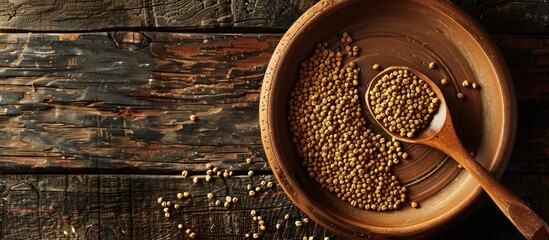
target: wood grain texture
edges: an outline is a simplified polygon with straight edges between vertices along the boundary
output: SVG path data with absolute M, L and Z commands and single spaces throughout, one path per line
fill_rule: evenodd
M 124 29 L 191 29 L 195 30 L 214 29 L 224 29 L 232 31 L 246 31 L 243 29 L 262 29 L 266 31 L 282 31 L 286 29 L 306 10 L 314 4 L 317 0 L 281 0 L 277 1 L 259 0 L 243 0 L 231 1 L 221 0 L 199 1 L 195 0 L 175 1 L 163 1 L 155 0 L 139 1 L 135 0 L 88 1 L 65 0 L 59 1 L 5 1 L 0 1 L 0 29 L 21 31 L 93 31 L 126 28 Z M 451 0 L 468 12 L 492 33 L 549 33 L 549 6 L 544 0 L 516 0 L 512 1 L 490 0 Z
M 277 184 L 272 188 L 265 188 L 254 198 L 247 197 L 245 188 L 248 183 L 259 187 L 261 180 L 276 181 L 271 175 L 249 177 L 241 176 L 224 179 L 215 177 L 209 182 L 205 182 L 202 175 L 199 184 L 193 184 L 191 179 L 177 176 L 129 175 L 0 175 L 0 194 L 2 194 L 0 222 L 0 239 L 130 239 L 186 239 L 176 226 L 180 223 L 196 232 L 199 239 L 244 239 L 244 234 L 257 228 L 257 223 L 252 220 L 250 210 L 254 209 L 265 219 L 267 230 L 261 239 L 300 239 L 304 236 L 315 236 L 315 240 L 328 235 L 332 239 L 343 239 L 332 234 L 313 222 L 298 228 L 294 224 L 295 220 L 305 217 L 289 200 Z M 487 201 L 482 208 L 455 228 L 435 239 L 520 239 L 520 234 L 491 201 Z M 549 193 L 534 190 L 549 187 L 549 176 L 539 176 L 506 175 L 503 179 L 503 183 L 513 190 L 547 220 L 549 216 L 549 209 L 543 203 L 549 201 Z M 223 199 L 228 195 L 239 198 L 239 202 L 226 209 L 205 198 L 210 191 L 215 195 L 214 200 Z M 167 220 L 156 199 L 161 196 L 166 200 L 182 204 L 180 209 L 169 208 L 172 216 Z M 182 201 L 176 199 L 176 192 L 189 191 L 192 197 Z M 282 227 L 276 231 L 275 224 L 280 223 Z M 290 220 L 284 220 L 285 214 L 290 214 Z
M 258 28 L 274 30 L 288 28 L 298 16 L 317 1 L 314 0 L 275 1 L 263 0 L 239 0 L 235 1 L 219 0 L 200 1 L 196 0 L 171 1 L 151 0 L 144 1 L 132 0 L 86 1 L 68 0 L 56 1 L 52 0 L 42 1 L 25 1 L 0 1 L 0 29 L 9 30 L 40 31 L 92 31 L 121 28 L 139 28 L 143 29 L 158 28 L 184 29 L 239 28 Z
M 0 126 L 4 133 L 0 135 L 0 171 L 90 171 L 102 169 L 115 169 L 121 172 L 176 172 L 183 169 L 196 170 L 200 164 L 207 162 L 225 164 L 238 171 L 248 167 L 244 162 L 249 157 L 254 159 L 254 170 L 269 170 L 263 156 L 258 124 L 258 100 L 264 71 L 281 34 L 193 34 L 146 32 L 151 41 L 150 45 L 138 51 L 121 50 L 112 43 L 107 33 L 63 34 L 0 34 Z M 549 152 L 547 112 L 549 112 L 548 81 L 549 38 L 541 36 L 536 37 L 496 35 L 495 40 L 503 52 L 513 77 L 518 99 L 519 123 L 515 150 L 507 172 L 549 173 Z M 199 117 L 195 123 L 188 118 L 192 113 Z

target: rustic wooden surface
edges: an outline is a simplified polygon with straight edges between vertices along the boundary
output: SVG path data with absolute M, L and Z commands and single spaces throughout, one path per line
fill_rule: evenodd
M 0 195 L 0 239 L 184 239 L 185 235 L 175 227 L 180 223 L 195 230 L 200 239 L 227 239 L 240 238 L 255 227 L 248 212 L 254 208 L 266 219 L 268 229 L 262 239 L 300 239 L 304 236 L 340 238 L 313 223 L 297 229 L 291 222 L 303 216 L 278 187 L 264 190 L 259 196 L 249 199 L 244 188 L 249 182 L 258 185 L 261 180 L 274 181 L 263 155 L 257 120 L 259 95 L 264 70 L 283 31 L 305 10 L 313 4 L 313 0 L 280 1 L 252 0 L 230 1 L 121 1 L 87 2 L 65 0 L 61 1 L 0 1 L 0 49 L 0 146 Z M 517 94 L 519 116 L 517 138 L 512 157 L 502 182 L 529 204 L 544 220 L 549 221 L 549 34 L 549 5 L 543 1 L 453 0 L 487 28 L 502 51 L 511 71 Z M 454 228 L 442 234 L 438 239 L 521 239 L 519 234 L 489 199 L 478 211 Z M 234 171 L 236 176 L 193 184 L 191 179 L 178 176 L 181 170 L 186 169 L 203 178 L 205 162 Z M 180 191 L 191 191 L 192 198 L 166 220 L 156 200 L 159 196 L 173 199 Z M 212 191 L 217 197 L 238 196 L 240 201 L 228 209 L 216 206 L 203 196 Z M 125 30 L 144 31 L 144 35 L 124 34 Z M 257 172 L 251 179 L 246 174 L 250 168 Z M 191 113 L 199 117 L 195 123 L 189 120 Z M 286 213 L 292 213 L 291 221 L 283 220 Z M 244 163 L 248 156 L 254 160 L 252 164 Z M 133 35 L 139 42 L 129 43 Z M 277 222 L 284 227 L 275 231 Z

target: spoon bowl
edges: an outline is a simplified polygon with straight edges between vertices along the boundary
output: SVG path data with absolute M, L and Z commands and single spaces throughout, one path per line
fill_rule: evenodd
M 370 102 L 370 93 L 378 81 L 379 81 L 386 75 L 394 71 L 405 70 L 412 73 L 427 84 L 440 100 L 438 109 L 431 120 L 427 127 L 412 137 L 402 136 L 397 133 L 389 131 L 381 121 L 381 119 L 374 118 L 378 125 L 394 138 L 405 142 L 426 145 L 437 149 L 445 153 L 451 157 L 462 166 L 467 172 L 473 176 L 506 216 L 527 239 L 549 239 L 549 227 L 538 215 L 513 193 L 500 183 L 481 165 L 469 154 L 462 144 L 454 129 L 448 107 L 440 88 L 428 77 L 424 74 L 411 68 L 399 66 L 393 66 L 387 68 L 374 77 L 366 89 L 365 100 L 369 111 L 374 112 Z

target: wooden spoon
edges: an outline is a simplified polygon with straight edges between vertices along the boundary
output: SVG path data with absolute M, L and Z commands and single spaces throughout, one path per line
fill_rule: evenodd
M 429 126 L 418 133 L 412 138 L 404 137 L 390 131 L 378 120 L 376 120 L 381 127 L 394 138 L 406 142 L 426 145 L 441 150 L 463 166 L 466 171 L 474 177 L 506 216 L 527 239 L 549 239 L 549 227 L 541 218 L 520 199 L 497 180 L 482 166 L 473 158 L 463 146 L 454 129 L 449 111 L 445 100 L 442 93 L 436 84 L 426 76 L 420 72 L 406 67 L 389 67 L 373 78 L 367 89 L 365 98 L 370 112 L 373 112 L 369 99 L 369 92 L 383 76 L 397 70 L 408 70 L 427 83 L 436 94 L 440 101 L 438 112 L 434 116 Z

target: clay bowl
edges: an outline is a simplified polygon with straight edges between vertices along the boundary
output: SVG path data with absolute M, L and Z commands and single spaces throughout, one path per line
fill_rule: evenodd
M 422 145 L 403 144 L 412 159 L 401 161 L 392 171 L 409 189 L 408 199 L 420 202 L 421 208 L 412 208 L 407 204 L 399 210 L 386 212 L 360 210 L 340 200 L 333 194 L 321 188 L 307 173 L 291 141 L 291 134 L 287 120 L 289 92 L 297 80 L 299 63 L 311 55 L 316 43 L 320 42 L 337 43 L 342 32 L 349 32 L 357 45 L 361 48 L 359 56 L 352 59 L 361 67 L 360 88 L 362 98 L 369 82 L 378 72 L 370 67 L 376 62 L 383 67 L 394 66 L 406 66 L 420 71 L 432 79 L 446 78 L 450 84 L 443 86 L 437 82 L 447 102 L 456 131 L 467 150 L 475 153 L 476 159 L 496 177 L 501 176 L 510 156 L 516 128 L 516 109 L 514 92 L 509 74 L 503 59 L 486 32 L 460 9 L 447 1 L 429 0 L 415 0 L 403 2 L 398 0 L 344 0 L 340 1 L 321 1 L 302 15 L 282 38 L 268 66 L 262 89 L 260 107 L 260 123 L 263 145 L 271 168 L 289 198 L 305 213 L 318 223 L 338 234 L 353 238 L 380 237 L 403 238 L 432 236 L 454 225 L 476 209 L 483 198 L 483 191 L 476 181 L 443 153 Z M 371 129 L 381 134 L 386 134 L 373 122 L 365 104 L 362 109 Z M 462 87 L 461 82 L 466 79 L 480 84 L 480 91 Z M 436 62 L 438 66 L 434 70 L 428 67 L 429 62 Z M 466 97 L 460 101 L 455 95 L 461 91 Z

